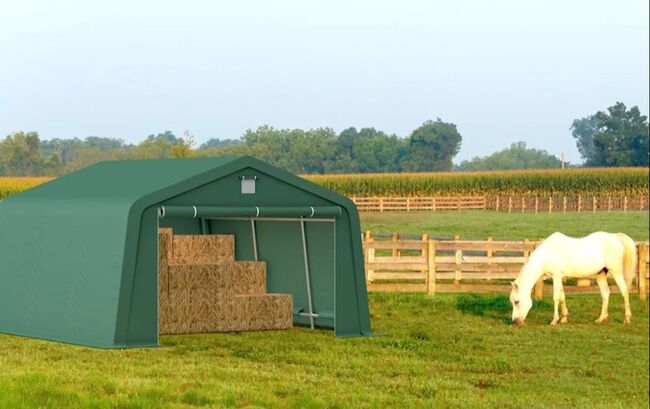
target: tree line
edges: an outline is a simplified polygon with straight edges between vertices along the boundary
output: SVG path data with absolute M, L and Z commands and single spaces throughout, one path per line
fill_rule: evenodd
M 438 119 L 426 121 L 404 138 L 372 128 L 348 128 L 337 134 L 332 128 L 298 129 L 279 129 L 266 125 L 248 130 L 238 139 L 211 139 L 198 146 L 189 131 L 180 138 L 169 131 L 150 135 L 138 144 L 130 144 L 115 138 L 92 136 L 83 138 L 41 140 L 37 132 L 14 132 L 0 142 L 0 176 L 16 176 L 61 175 L 103 160 L 173 158 L 226 155 L 249 155 L 297 174 L 408 172 L 549 168 L 560 168 L 560 159 L 544 150 L 528 148 L 524 142 L 516 142 L 509 147 L 484 157 L 476 157 L 454 166 L 452 161 L 461 148 L 462 137 L 455 124 Z M 648 166 L 648 121 L 635 106 L 628 110 L 621 102 L 605 110 L 574 121 L 571 130 L 586 166 Z

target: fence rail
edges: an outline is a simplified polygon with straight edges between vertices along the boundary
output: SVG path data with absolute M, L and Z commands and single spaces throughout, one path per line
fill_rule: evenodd
M 485 291 L 507 291 L 511 286 L 499 280 L 512 280 L 516 278 L 531 252 L 535 249 L 539 242 L 527 240 L 519 241 L 497 241 L 490 238 L 484 241 L 470 240 L 460 240 L 459 236 L 452 240 L 439 240 L 431 239 L 425 234 L 418 240 L 400 240 L 399 234 L 393 233 L 388 240 L 379 240 L 370 232 L 366 232 L 363 239 L 367 285 L 369 291 L 394 291 L 425 292 L 432 295 L 438 292 Z M 637 242 L 639 262 L 634 291 L 638 292 L 641 299 L 645 299 L 649 287 L 648 242 Z M 579 292 L 598 291 L 592 279 L 583 279 L 564 287 L 568 291 Z M 541 297 L 544 283 L 541 281 L 536 284 L 535 293 L 536 297 Z
M 360 212 L 407 211 L 451 211 L 474 210 L 491 210 L 511 213 L 516 212 L 532 213 L 545 212 L 593 212 L 619 210 L 625 211 L 632 210 L 649 210 L 649 196 L 594 196 L 579 195 L 575 196 L 555 196 L 539 197 L 517 196 L 474 196 L 452 197 L 351 197 Z

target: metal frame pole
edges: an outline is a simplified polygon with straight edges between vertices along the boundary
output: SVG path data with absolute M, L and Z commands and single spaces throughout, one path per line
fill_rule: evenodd
M 258 261 L 258 251 L 256 237 L 256 233 L 255 220 L 251 218 L 250 220 L 251 224 L 252 238 L 253 245 L 254 259 L 256 261 Z
M 309 267 L 307 251 L 305 229 L 305 224 L 301 217 L 300 223 L 302 240 L 304 261 L 306 282 L 308 301 L 309 313 L 310 327 L 313 331 L 314 327 L 314 315 L 313 306 L 311 292 L 311 288 Z

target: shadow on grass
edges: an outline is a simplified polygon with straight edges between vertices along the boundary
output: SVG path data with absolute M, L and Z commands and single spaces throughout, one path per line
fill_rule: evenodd
M 456 304 L 456 308 L 463 313 L 490 318 L 507 324 L 511 324 L 511 318 L 512 308 L 508 297 L 504 295 L 467 294 L 466 294 L 461 294 L 457 297 Z M 534 301 L 533 305 L 533 309 L 546 306 L 547 302 L 543 301 Z

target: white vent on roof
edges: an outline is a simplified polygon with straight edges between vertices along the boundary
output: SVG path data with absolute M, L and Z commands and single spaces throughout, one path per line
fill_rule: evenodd
M 244 194 L 255 194 L 256 192 L 256 177 L 242 177 L 241 180 L 241 193 Z

